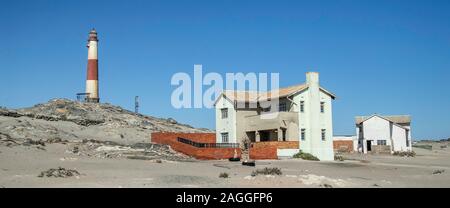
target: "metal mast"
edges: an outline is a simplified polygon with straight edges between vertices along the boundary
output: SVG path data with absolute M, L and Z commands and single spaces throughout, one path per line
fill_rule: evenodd
M 139 105 L 139 101 L 138 100 L 139 96 L 135 96 L 135 113 L 138 113 Z

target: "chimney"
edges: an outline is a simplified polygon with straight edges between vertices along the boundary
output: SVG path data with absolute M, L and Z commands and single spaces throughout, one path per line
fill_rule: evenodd
M 300 149 L 303 146 L 304 151 L 312 154 L 318 157 L 320 156 L 321 138 L 320 114 L 320 95 L 319 80 L 319 76 L 318 72 L 306 72 L 306 83 L 308 86 L 308 91 L 307 108 L 309 116 L 307 118 L 309 125 L 307 126 L 308 132 L 306 142 L 304 142 L 304 145 L 300 145 Z
M 317 72 L 307 72 L 306 75 L 306 82 L 310 87 L 314 87 L 319 85 L 319 73 Z
M 332 122 L 331 105 L 328 106 L 324 113 L 321 112 L 321 108 L 322 102 L 327 102 L 326 97 L 322 100 L 320 91 L 319 78 L 319 72 L 306 72 L 306 83 L 309 91 L 305 94 L 306 110 L 307 114 L 302 118 L 306 121 L 305 127 L 306 131 L 306 140 L 301 142 L 300 149 L 305 152 L 312 154 L 317 157 L 321 160 L 334 160 L 332 134 L 333 136 L 332 126 Z M 322 139 L 322 135 L 324 135 L 326 139 Z
M 98 43 L 97 32 L 93 29 L 92 29 L 89 34 L 88 43 L 87 45 L 88 49 L 88 63 L 87 68 L 86 91 L 87 95 L 86 97 L 86 101 L 89 102 L 99 103 L 98 76 Z

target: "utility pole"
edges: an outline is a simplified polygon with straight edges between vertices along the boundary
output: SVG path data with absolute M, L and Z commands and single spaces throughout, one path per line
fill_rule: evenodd
M 135 96 L 135 113 L 138 113 L 139 105 L 139 101 L 138 100 L 139 96 Z

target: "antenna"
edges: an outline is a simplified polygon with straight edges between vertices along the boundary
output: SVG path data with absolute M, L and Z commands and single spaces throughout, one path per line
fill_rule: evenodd
M 139 101 L 138 100 L 139 96 L 135 96 L 135 113 L 138 113 L 139 105 Z

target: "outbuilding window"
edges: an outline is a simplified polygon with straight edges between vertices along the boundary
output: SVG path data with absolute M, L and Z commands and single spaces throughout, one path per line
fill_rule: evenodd
M 386 145 L 386 140 L 377 140 L 377 145 Z

